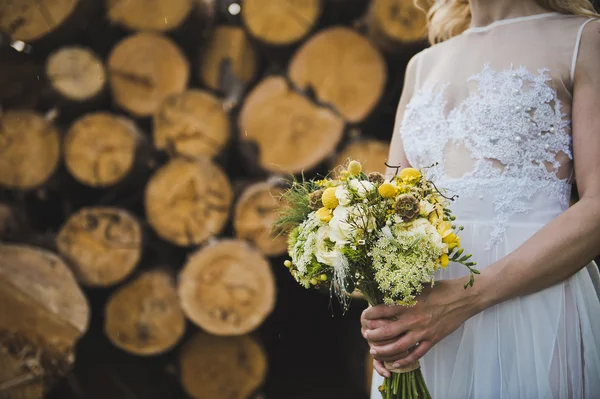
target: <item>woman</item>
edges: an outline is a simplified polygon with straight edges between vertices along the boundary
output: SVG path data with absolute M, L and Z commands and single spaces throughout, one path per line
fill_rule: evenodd
M 428 168 L 429 178 L 459 197 L 452 207 L 460 225 L 464 225 L 461 245 L 471 251 L 481 271 L 472 288 L 463 289 L 466 273 L 460 265 L 451 265 L 437 276 L 441 281 L 422 295 L 414 308 L 379 306 L 365 310 L 362 319 L 363 334 L 370 344 L 376 371 L 383 376 L 390 375 L 381 362 L 390 361 L 400 368 L 419 360 L 430 391 L 435 399 L 544 398 L 600 398 L 600 303 L 598 295 L 598 271 L 592 260 L 600 251 L 600 25 L 589 1 L 581 0 L 435 0 L 429 11 L 430 37 L 437 44 L 415 56 L 408 65 L 405 84 L 397 115 L 397 129 L 392 140 L 389 163 Z M 569 209 L 571 181 L 576 170 L 580 201 Z M 382 379 L 375 375 L 371 398 L 380 398 L 377 388 Z

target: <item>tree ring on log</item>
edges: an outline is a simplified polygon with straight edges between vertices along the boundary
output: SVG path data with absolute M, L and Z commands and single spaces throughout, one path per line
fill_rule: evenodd
M 375 43 L 383 50 L 387 52 L 395 52 L 407 45 L 422 41 L 427 38 L 427 18 L 426 13 L 415 5 L 413 0 L 373 0 L 367 15 L 368 34 L 374 43 Z
M 359 139 L 351 142 L 344 147 L 335 159 L 333 166 L 334 167 L 345 164 L 350 159 L 360 161 L 363 167 L 363 171 L 367 174 L 371 172 L 378 172 L 385 175 L 387 167 L 384 166 L 389 154 L 389 144 L 382 141 L 370 139 Z
M 112 23 L 122 25 L 131 30 L 152 31 L 160 32 L 172 30 L 180 26 L 191 12 L 193 5 L 191 0 L 155 0 L 151 1 L 143 0 L 106 0 L 106 5 L 108 18 Z
M 241 335 L 254 330 L 263 322 L 273 309 L 276 295 L 274 278 L 268 262 L 258 251 L 242 240 L 224 240 L 203 248 L 196 252 L 189 258 L 179 276 L 178 291 L 184 313 L 196 324 L 209 333 L 219 335 Z
M 69 261 L 76 276 L 81 283 L 90 286 L 107 287 L 122 281 L 134 270 L 140 259 L 142 247 L 142 235 L 141 228 L 138 222 L 132 215 L 125 211 L 117 208 L 99 207 L 82 208 L 70 217 L 62 227 L 57 237 L 57 243 L 58 249 L 62 256 Z

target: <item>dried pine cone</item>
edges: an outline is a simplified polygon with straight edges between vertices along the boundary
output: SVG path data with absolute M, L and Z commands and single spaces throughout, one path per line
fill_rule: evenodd
M 385 182 L 385 178 L 381 173 L 377 172 L 372 172 L 368 174 L 368 180 L 373 183 L 379 185 L 380 185 Z
M 396 212 L 405 222 L 409 222 L 413 220 L 418 216 L 420 211 L 419 202 L 413 195 L 409 194 L 404 194 L 399 196 L 395 205 Z
M 324 190 L 320 189 L 319 190 L 312 192 L 309 196 L 309 204 L 310 208 L 316 211 L 317 210 L 322 207 L 322 203 L 321 201 Z

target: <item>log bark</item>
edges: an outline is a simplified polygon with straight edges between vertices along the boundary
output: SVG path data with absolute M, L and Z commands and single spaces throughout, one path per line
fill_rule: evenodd
M 245 85 L 250 84 L 255 78 L 258 72 L 258 55 L 249 40 L 245 32 L 242 28 L 233 26 L 218 26 L 209 37 L 200 56 L 198 74 L 202 82 L 209 88 L 213 90 L 222 92 L 226 90 L 222 81 L 222 77 L 224 65 L 228 63 L 235 77 Z
M 78 46 L 67 46 L 61 48 L 50 54 L 46 61 L 45 71 L 50 85 L 59 96 L 61 100 L 68 102 L 81 103 L 90 102 L 100 97 L 104 91 L 107 80 L 106 71 L 101 59 L 89 48 Z
M 154 114 L 153 121 L 154 144 L 157 149 L 165 150 L 172 156 L 182 156 L 190 158 L 195 158 L 204 156 L 213 157 L 220 153 L 228 143 L 231 129 L 228 114 L 224 111 L 222 102 L 217 98 L 207 92 L 199 90 L 190 90 L 183 93 L 170 96 L 165 100 Z
M 33 111 L 21 110 L 9 110 L 0 114 L 0 185 L 10 189 L 21 190 L 28 190 L 37 188 L 45 183 L 53 174 L 57 168 L 60 156 L 60 149 L 59 132 L 50 120 Z
M 108 287 L 121 281 L 131 274 L 140 260 L 142 248 L 142 231 L 139 223 L 132 215 L 125 211 L 117 208 L 99 207 L 82 208 L 70 217 L 61 228 L 56 239 L 58 249 L 62 256 L 69 261 L 70 266 L 80 282 L 85 285 L 99 287 Z
M 146 0 L 106 0 L 107 16 L 110 22 L 116 25 L 121 25 L 128 29 L 138 31 L 146 31 L 163 32 L 172 30 L 180 26 L 186 19 L 192 10 L 193 6 L 193 0 L 156 0 L 149 2 Z
M 236 205 L 233 223 L 236 237 L 250 242 L 262 252 L 265 256 L 276 256 L 284 254 L 287 248 L 287 239 L 285 235 L 277 236 L 272 230 L 272 225 L 278 217 L 279 202 L 279 198 L 284 192 L 283 188 L 274 183 L 268 182 L 260 182 L 247 187 L 240 197 Z
M 186 246 L 200 244 L 221 231 L 227 222 L 233 196 L 230 183 L 225 173 L 208 159 L 202 158 L 193 161 L 180 158 L 175 158 L 157 171 L 151 178 L 146 188 L 145 195 L 145 205 L 148 221 L 159 236 L 163 239 L 179 246 Z
M 64 143 L 64 155 L 66 168 L 76 180 L 85 185 L 96 188 L 109 187 L 121 182 L 132 173 L 136 165 L 142 163 L 142 158 L 146 157 L 148 149 L 146 139 L 130 119 L 124 117 L 102 112 L 85 115 L 77 120 L 67 132 Z
M 108 64 L 109 80 L 114 100 L 118 105 L 137 117 L 149 116 L 156 111 L 164 99 L 173 94 L 183 92 L 187 86 L 189 75 L 189 64 L 183 52 L 169 39 L 158 34 L 150 33 L 137 33 L 124 39 L 115 46 L 109 55 Z
M 371 139 L 359 139 L 351 142 L 345 146 L 335 159 L 332 165 L 332 168 L 345 164 L 349 159 L 361 162 L 364 173 L 377 172 L 385 175 L 386 169 L 385 162 L 387 161 L 389 150 L 389 144 L 382 141 Z
M 182 347 L 179 358 L 180 380 L 186 392 L 193 398 L 201 399 L 212 398 L 246 399 L 263 384 L 266 377 L 267 367 L 267 359 L 263 349 L 251 336 L 227 337 L 217 337 L 199 331 Z
M 241 15 L 244 24 L 251 35 L 261 42 L 273 46 L 287 46 L 292 45 L 306 37 L 316 26 L 322 11 L 322 0 L 283 0 L 279 1 L 265 0 L 244 0 Z
M 367 29 L 369 38 L 382 50 L 389 53 L 393 53 L 400 52 L 409 45 L 424 42 L 427 37 L 427 20 L 425 12 L 420 9 L 414 4 L 413 0 L 372 0 L 367 16 Z
M 258 149 L 258 157 L 256 161 L 263 169 L 274 172 L 295 173 L 314 168 L 331 154 L 341 139 L 344 131 L 344 121 L 329 109 L 314 104 L 306 97 L 290 88 L 283 77 L 269 77 L 264 80 L 247 96 L 239 115 L 239 126 L 242 142 L 254 142 Z
M 383 93 L 387 77 L 385 63 L 381 54 L 367 39 L 350 29 L 342 27 L 333 27 L 322 31 L 310 38 L 296 53 L 289 64 L 289 76 L 294 85 L 304 90 L 308 89 L 314 90 L 316 97 L 320 102 L 330 104 L 351 123 L 358 123 L 366 118 L 379 101 Z
M 260 252 L 243 241 L 230 239 L 221 241 L 205 247 L 190 256 L 179 276 L 178 292 L 183 311 L 191 321 L 209 333 L 217 335 L 240 335 L 245 334 L 257 328 L 273 310 L 275 302 L 275 284 L 270 265 Z
M 52 253 L 29 246 L 0 244 L 0 326 L 0 396 L 10 398 L 40 398 L 42 392 L 46 391 L 71 368 L 74 360 L 73 347 L 88 327 L 89 319 L 89 308 L 86 298 L 78 286 L 71 272 L 61 259 Z
M 105 334 L 114 345 L 123 350 L 130 353 L 143 356 L 160 354 L 169 350 L 179 342 L 185 331 L 185 317 L 181 309 L 177 295 L 174 278 L 167 271 L 158 269 L 142 273 L 132 281 L 113 292 L 108 300 L 105 310 L 104 327 Z

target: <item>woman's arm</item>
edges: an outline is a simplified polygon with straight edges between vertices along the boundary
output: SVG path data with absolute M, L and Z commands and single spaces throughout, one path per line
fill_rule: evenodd
M 572 119 L 573 127 L 573 147 L 580 200 L 574 205 L 538 232 L 511 254 L 484 269 L 472 288 L 462 289 L 463 280 L 443 281 L 433 289 L 426 290 L 415 307 L 411 308 L 381 306 L 367 309 L 362 317 L 363 333 L 371 345 L 374 356 L 377 360 L 394 361 L 401 367 L 413 363 L 421 357 L 434 345 L 452 332 L 473 315 L 489 307 L 515 297 L 539 291 L 565 280 L 580 270 L 597 256 L 600 248 L 600 76 L 597 72 L 600 61 L 600 23 L 592 23 L 587 26 L 583 37 L 575 75 Z M 418 346 L 414 351 L 406 352 L 418 342 Z M 383 321 L 393 317 L 394 321 Z

